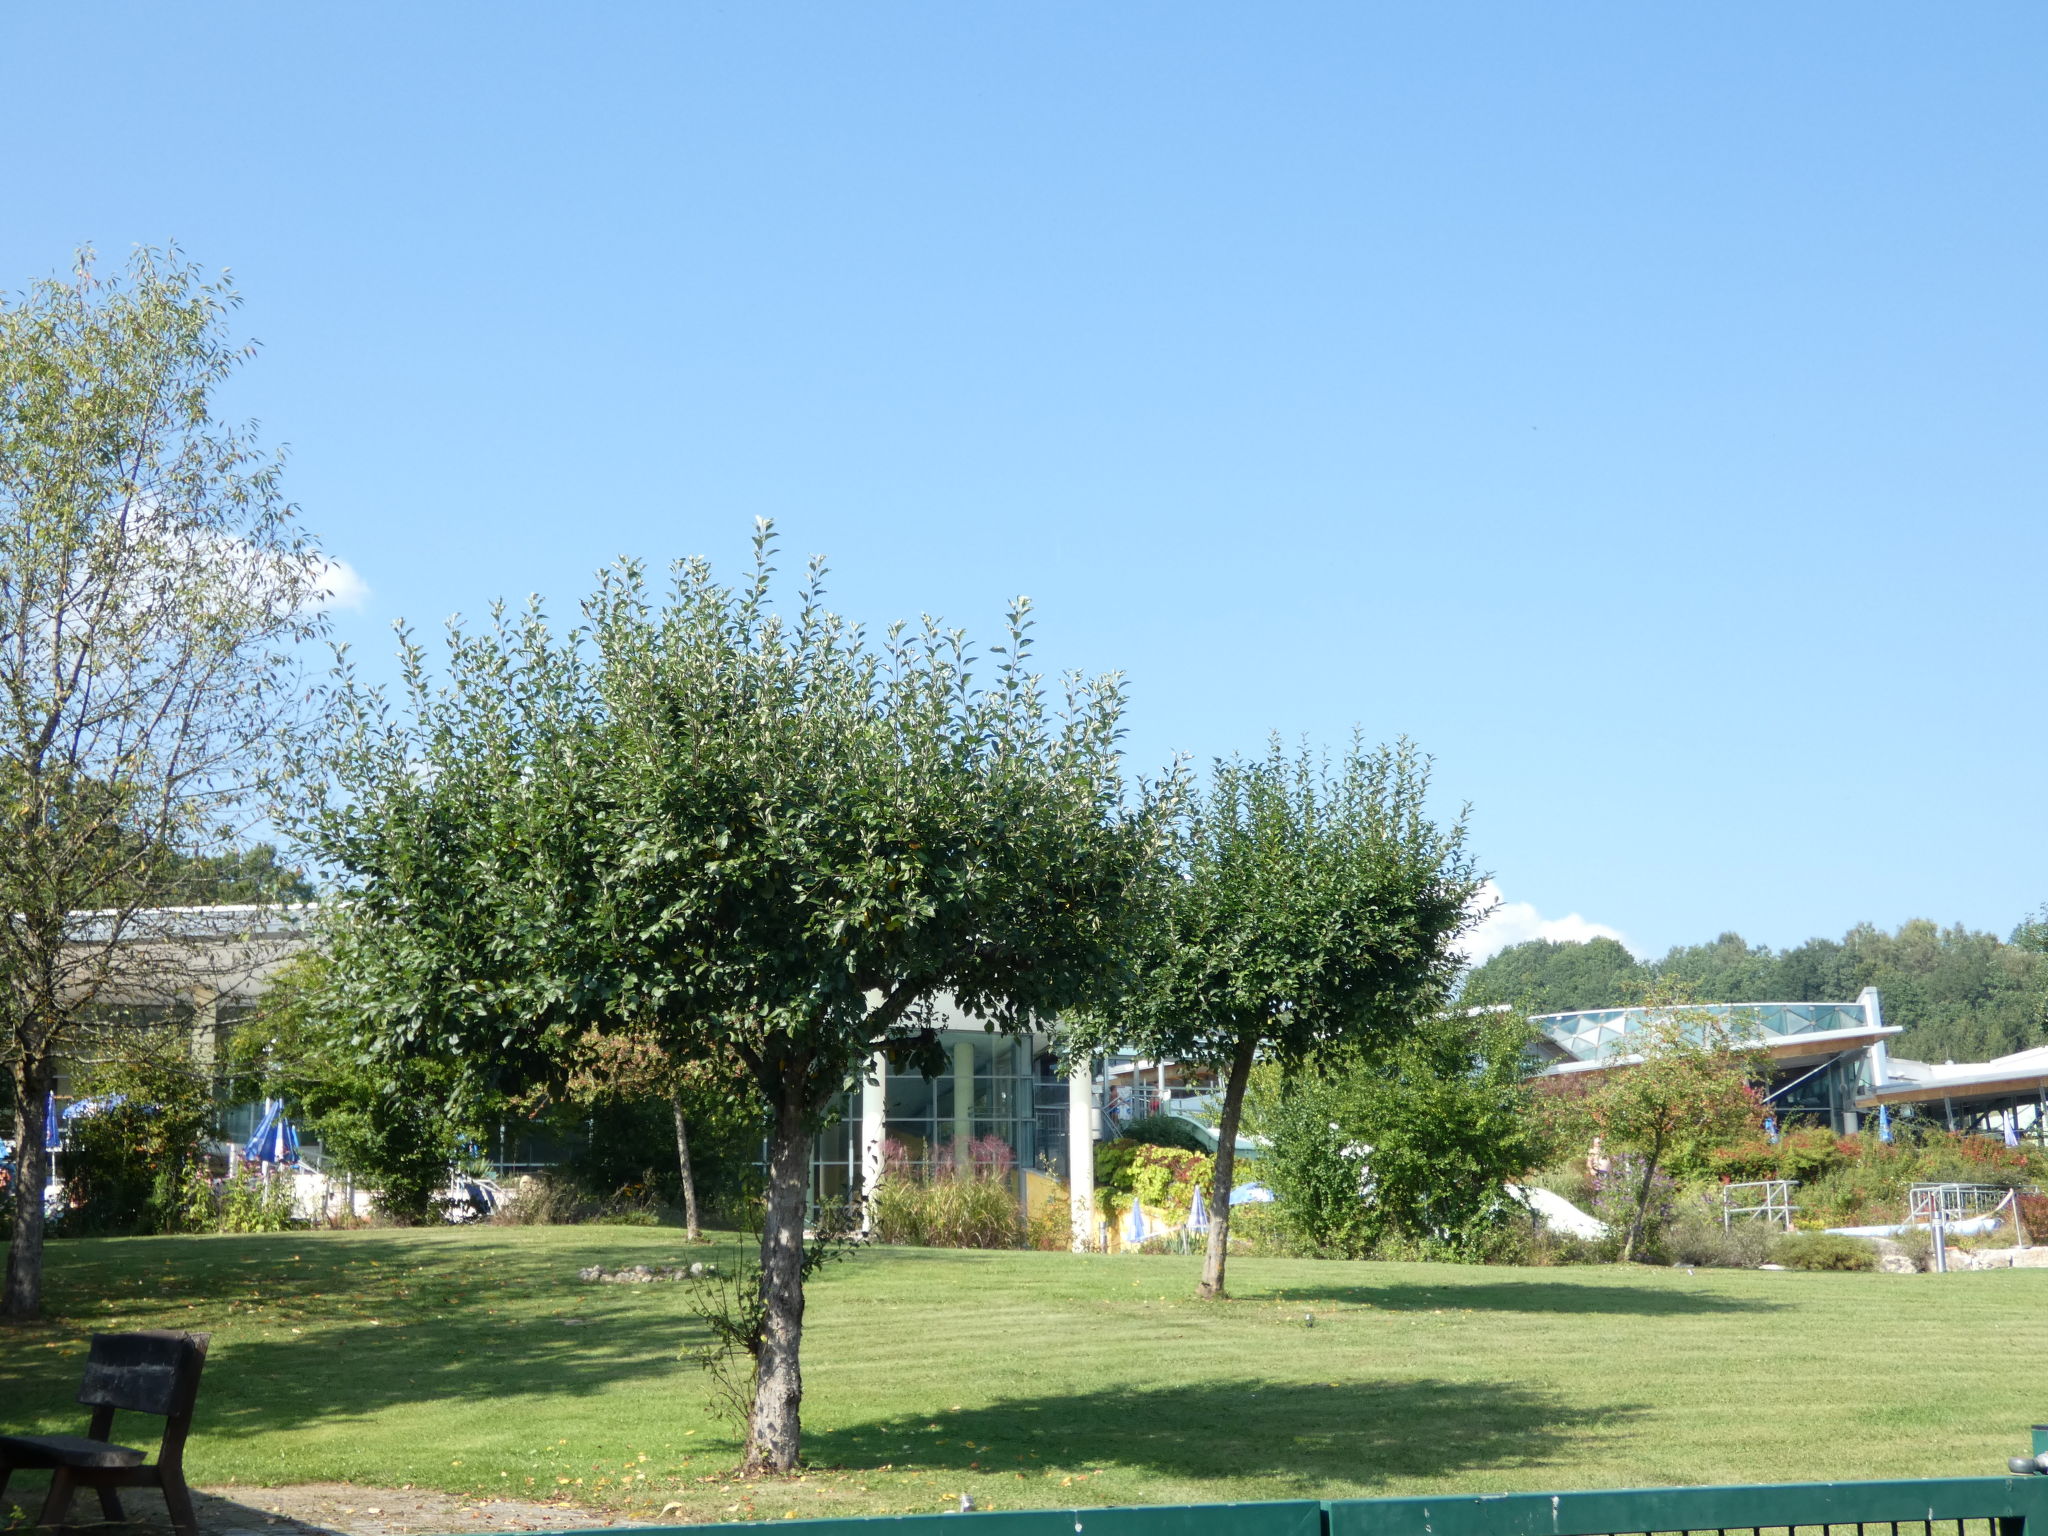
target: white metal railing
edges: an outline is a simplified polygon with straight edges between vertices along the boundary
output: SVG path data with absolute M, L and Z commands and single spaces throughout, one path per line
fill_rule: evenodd
M 1993 1212 L 2005 1203 L 2009 1190 L 2007 1186 L 1975 1183 L 1946 1182 L 1909 1185 L 1909 1221 L 1932 1221 L 1937 1215 L 1946 1223 Z
M 1789 1233 L 1793 1228 L 1793 1213 L 1799 1208 L 1792 1203 L 1791 1194 L 1799 1181 L 1781 1179 L 1728 1184 L 1722 1187 L 1722 1196 L 1724 1229 L 1729 1228 L 1734 1217 L 1779 1222 Z M 1738 1205 L 1737 1199 L 1749 1202 Z

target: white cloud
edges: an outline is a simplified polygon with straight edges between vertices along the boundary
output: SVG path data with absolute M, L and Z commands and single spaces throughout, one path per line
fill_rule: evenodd
M 1492 913 L 1460 938 L 1457 946 L 1471 964 L 1478 964 L 1499 950 L 1534 939 L 1583 942 L 1601 936 L 1629 945 L 1626 938 L 1619 930 L 1590 920 L 1575 912 L 1560 918 L 1545 918 L 1533 903 L 1502 901 L 1499 887 L 1488 880 L 1474 898 L 1474 909 L 1493 907 Z
M 323 556 L 317 563 L 316 578 L 320 593 L 316 606 L 321 612 L 339 609 L 360 610 L 368 600 L 371 589 L 359 572 L 345 561 Z

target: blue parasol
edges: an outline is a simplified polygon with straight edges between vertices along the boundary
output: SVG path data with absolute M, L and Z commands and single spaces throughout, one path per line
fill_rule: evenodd
M 1888 1144 L 1893 1141 L 1893 1134 L 1887 1105 L 1879 1104 L 1878 1132 L 1880 1141 Z
M 1150 1234 L 1145 1219 L 1142 1205 L 1135 1200 L 1131 1204 L 1128 1239 L 1132 1244 L 1142 1244 Z
M 1187 1222 L 1187 1229 L 1192 1233 L 1208 1232 L 1211 1223 L 1205 1195 L 1202 1189 L 1198 1186 L 1193 1193 L 1190 1212 Z
M 61 1110 L 60 1119 L 65 1122 L 94 1116 L 104 1111 L 120 1107 L 126 1103 L 126 1095 L 117 1092 L 102 1097 L 78 1099 Z
M 263 1116 L 244 1149 L 243 1156 L 247 1161 L 280 1164 L 297 1163 L 299 1139 L 296 1129 L 278 1101 L 266 1101 Z

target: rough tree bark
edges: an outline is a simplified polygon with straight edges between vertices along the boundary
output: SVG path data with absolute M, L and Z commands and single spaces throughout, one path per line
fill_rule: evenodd
M 1235 1147 L 1245 1094 L 1257 1047 L 1256 1037 L 1248 1034 L 1239 1044 L 1231 1064 L 1219 1126 L 1211 1192 L 1210 1224 L 1203 1273 L 1197 1295 L 1202 1300 L 1224 1299 Z
M 700 1214 L 688 1142 L 686 1117 L 681 1089 L 677 1088 L 672 1093 L 672 1102 L 675 1136 L 688 1241 L 695 1243 L 701 1240 Z
M 752 1473 L 788 1473 L 796 1468 L 801 1452 L 800 1417 L 802 1382 L 799 1356 L 804 1312 L 802 1277 L 811 1141 L 807 1110 L 809 1085 L 806 1064 L 789 1064 L 773 1090 L 767 1197 L 760 1255 L 760 1291 L 765 1317 L 743 1469 Z
M 44 1226 L 44 1193 L 49 1179 L 49 1149 L 46 1142 L 46 1097 L 52 1086 L 51 1062 L 47 1052 L 31 1052 L 18 1057 L 12 1073 L 16 1103 L 13 1237 L 8 1249 L 4 1296 L 0 1296 L 0 1312 L 11 1318 L 29 1319 L 40 1315 Z

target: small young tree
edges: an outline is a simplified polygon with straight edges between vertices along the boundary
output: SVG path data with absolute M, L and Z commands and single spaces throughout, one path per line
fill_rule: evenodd
M 705 1114 L 728 1119 L 735 1104 L 750 1106 L 758 1102 L 744 1067 L 734 1058 L 677 1059 L 654 1034 L 644 1031 L 591 1029 L 583 1036 L 570 1063 L 566 1090 L 574 1102 L 585 1104 L 616 1104 L 637 1099 L 661 1099 L 671 1115 L 687 1239 L 693 1243 L 703 1240 L 698 1186 L 690 1145 L 691 1118 Z
M 1 1312 L 23 1318 L 40 1311 L 44 1190 L 49 1172 L 43 1115 L 57 1053 L 113 982 L 127 1002 L 150 989 L 148 970 L 176 971 L 181 932 L 152 914 L 178 899 L 195 862 L 234 844 L 251 807 L 260 804 L 299 706 L 292 650 L 317 630 L 326 564 L 297 530 L 279 489 L 278 464 L 210 414 L 209 397 L 247 354 L 225 335 L 236 296 L 168 253 L 138 251 L 123 279 L 102 280 L 86 252 L 70 282 L 47 280 L 0 309 L 0 801 L 7 811 L 0 861 L 0 1002 L 15 1108 L 14 1222 Z
M 1492 1237 L 1512 1212 L 1503 1187 L 1542 1163 L 1549 1139 L 1533 1110 L 1525 1057 L 1530 1031 L 1522 1016 L 1456 1013 L 1419 1019 L 1411 1033 L 1371 1053 L 1332 1053 L 1291 1074 L 1267 1066 L 1257 1094 L 1258 1124 L 1272 1145 L 1260 1168 L 1279 1196 L 1286 1225 L 1320 1250 L 1361 1258 L 1384 1236 L 1397 1235 L 1450 1258 L 1485 1257 Z
M 1722 1017 L 1698 1007 L 1666 1005 L 1629 1043 L 1629 1050 L 1641 1060 L 1612 1067 L 1584 1100 L 1583 1111 L 1608 1150 L 1632 1153 L 1640 1160 L 1629 1223 L 1620 1254 L 1625 1263 L 1642 1249 L 1657 1172 L 1678 1152 L 1711 1146 L 1755 1129 L 1763 1113 L 1756 1088 L 1768 1065 L 1762 1050 L 1734 1039 Z
M 1356 737 L 1335 765 L 1305 749 L 1290 757 L 1276 739 L 1263 760 L 1218 762 L 1206 793 L 1184 801 L 1176 849 L 1177 877 L 1166 881 L 1135 946 L 1130 987 L 1118 1003 L 1069 1026 L 1068 1037 L 1077 1048 L 1128 1047 L 1213 1067 L 1225 1078 L 1201 1297 L 1224 1296 L 1235 1148 L 1250 1072 L 1261 1054 L 1286 1067 L 1331 1049 L 1371 1049 L 1398 1037 L 1446 996 L 1459 964 L 1451 943 L 1472 920 L 1471 903 L 1481 884 L 1465 852 L 1463 820 L 1441 828 L 1427 814 L 1428 763 L 1409 743 L 1369 751 Z
M 423 652 L 407 639 L 403 712 L 344 676 L 334 703 L 344 734 L 331 759 L 337 793 L 313 808 L 310 835 L 351 878 L 338 919 L 352 939 L 348 1014 L 387 1062 L 430 1054 L 503 1081 L 554 1080 L 591 1029 L 646 1035 L 676 1063 L 734 1058 L 745 1066 L 767 1109 L 768 1175 L 760 1258 L 762 1327 L 745 1465 L 781 1473 L 799 1460 L 805 1220 L 812 1134 L 832 1096 L 856 1082 L 875 1051 L 930 1055 L 926 1010 L 942 994 L 999 1030 L 1020 1030 L 1097 996 L 1121 960 L 1130 894 L 1149 877 L 1154 844 L 1145 797 L 1127 798 L 1116 747 L 1123 699 L 1117 678 L 1072 679 L 1056 716 L 1029 666 L 1021 601 L 990 685 L 977 686 L 965 637 L 935 626 L 891 630 L 882 648 L 823 607 L 819 564 L 788 619 L 771 606 L 772 538 L 763 524 L 752 579 L 735 590 L 716 584 L 703 561 L 680 564 L 665 602 L 650 595 L 639 566 L 617 566 L 585 607 L 585 629 L 556 638 L 539 613 L 452 640 L 444 686 L 430 682 Z

